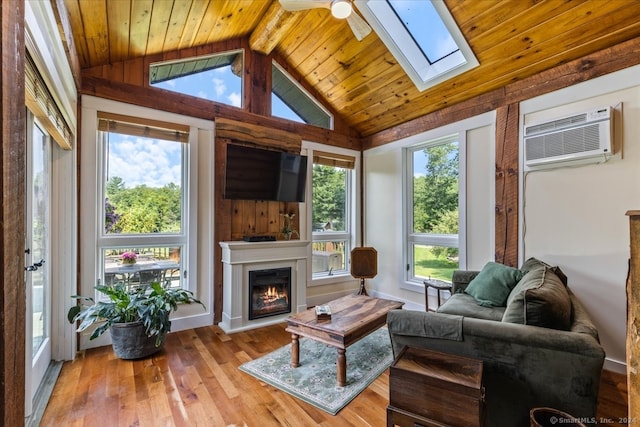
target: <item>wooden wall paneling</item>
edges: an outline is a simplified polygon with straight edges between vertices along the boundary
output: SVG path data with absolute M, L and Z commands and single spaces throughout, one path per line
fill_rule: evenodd
M 9 5 L 5 3 L 0 7 L 1 21 L 1 42 L 2 70 L 0 74 L 0 89 L 2 93 L 1 122 L 2 138 L 0 170 L 2 193 L 0 205 L 0 283 L 0 424 L 7 426 L 17 426 L 24 425 L 25 381 L 25 337 L 26 293 L 24 272 L 25 212 L 25 190 L 26 180 L 25 163 L 26 159 L 25 110 L 25 43 L 24 36 L 25 2 L 19 1 Z
M 238 229 L 232 229 L 232 240 L 242 240 L 244 236 L 251 235 L 261 234 L 261 230 L 256 229 L 256 201 L 250 200 L 237 200 L 233 202 L 233 206 L 241 206 L 241 214 L 240 223 L 241 227 Z
M 266 201 L 255 201 L 255 230 L 266 230 L 263 232 L 267 235 L 272 234 L 269 231 L 269 224 L 270 220 L 269 215 L 269 208 L 270 202 Z
M 278 239 L 282 235 L 283 219 L 280 214 L 284 212 L 279 203 L 269 203 L 267 206 L 267 218 L 268 216 L 267 233 L 270 235 L 275 235 Z
M 244 204 L 240 201 L 234 200 L 230 200 L 230 229 L 229 240 L 241 240 L 243 233 L 247 234 L 244 229 Z
M 626 349 L 627 377 L 628 407 L 628 419 L 636 421 L 640 419 L 640 341 L 638 338 L 640 335 L 640 210 L 627 211 L 630 224 L 630 249 L 629 272 L 626 285 L 627 303 L 627 326 Z M 630 420 L 629 426 L 633 424 Z
M 495 209 L 495 261 L 513 267 L 517 267 L 518 259 L 518 165 L 519 141 L 518 137 L 519 111 L 519 103 L 498 108 L 496 116 L 495 179 L 496 204 Z
M 148 68 L 144 68 L 144 62 L 143 58 L 138 58 L 133 60 L 124 62 L 123 73 L 123 82 L 129 84 L 140 86 L 148 85 L 149 81 L 149 72 Z
M 105 67 L 105 77 L 110 80 L 119 81 L 124 81 L 125 77 L 125 73 L 124 72 L 125 68 L 125 64 L 122 62 L 116 62 Z

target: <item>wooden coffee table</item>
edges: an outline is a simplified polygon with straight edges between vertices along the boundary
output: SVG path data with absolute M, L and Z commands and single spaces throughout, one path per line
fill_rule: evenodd
M 299 366 L 299 339 L 302 336 L 337 348 L 337 386 L 346 386 L 346 348 L 385 324 L 387 315 L 390 310 L 402 308 L 403 302 L 381 299 L 363 295 L 354 294 L 337 299 L 326 304 L 330 306 L 332 314 L 330 320 L 316 320 L 315 308 L 287 317 L 288 326 L 285 330 L 292 333 L 291 366 L 295 368 Z

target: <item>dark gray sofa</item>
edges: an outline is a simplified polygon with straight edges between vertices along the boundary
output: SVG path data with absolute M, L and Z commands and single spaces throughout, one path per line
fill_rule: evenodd
M 491 427 L 529 426 L 529 410 L 535 407 L 552 407 L 587 421 L 595 419 L 600 377 L 605 355 L 599 342 L 597 330 L 583 307 L 567 287 L 570 303 L 570 320 L 567 330 L 563 330 L 502 321 L 508 307 L 489 307 L 478 305 L 474 297 L 463 292 L 478 272 L 456 271 L 453 275 L 453 295 L 435 312 L 396 310 L 389 313 L 387 323 L 395 356 L 406 345 L 480 359 L 484 364 L 484 384 L 486 393 L 485 412 L 485 425 Z M 549 277 L 553 275 L 544 263 L 534 264 L 536 269 L 543 266 Z M 517 286 L 509 297 L 510 304 L 515 299 L 513 293 L 519 291 Z M 533 291 L 530 295 L 532 300 L 524 303 L 535 304 Z M 558 269 L 556 278 L 566 279 Z

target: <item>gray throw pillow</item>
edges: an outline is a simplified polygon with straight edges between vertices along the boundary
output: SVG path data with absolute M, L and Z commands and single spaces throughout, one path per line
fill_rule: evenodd
M 515 287 L 507 300 L 507 307 L 502 319 L 503 322 L 524 324 L 562 330 L 569 330 L 571 320 L 571 300 L 565 286 L 557 275 L 548 267 L 531 269 Z
M 558 277 L 566 287 L 567 283 L 567 277 L 558 266 L 552 266 L 542 261 L 535 258 L 536 257 L 531 257 L 524 262 L 520 269 L 524 273 L 526 273 L 537 268 L 542 268 L 546 267 L 551 269 Z
M 518 269 L 493 262 L 488 262 L 480 272 L 468 285 L 465 292 L 475 298 L 479 305 L 500 307 L 506 305 L 507 298 L 515 286 L 523 276 L 523 273 Z

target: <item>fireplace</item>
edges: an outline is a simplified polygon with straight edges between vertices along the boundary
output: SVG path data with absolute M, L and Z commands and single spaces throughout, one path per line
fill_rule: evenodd
M 249 312 L 248 316 L 249 320 L 259 319 L 265 317 L 275 316 L 286 313 L 291 313 L 291 267 L 279 268 L 249 271 Z
M 219 242 L 222 249 L 223 274 L 222 317 L 219 325 L 224 332 L 228 334 L 281 323 L 291 314 L 306 311 L 307 270 L 308 258 L 311 251 L 309 241 L 298 240 L 278 241 L 251 242 L 239 241 Z M 265 313 L 251 313 L 252 319 L 248 319 L 253 306 L 253 291 L 249 285 L 250 273 L 254 271 L 261 272 L 270 269 L 276 270 L 285 269 L 290 275 L 290 285 L 287 306 L 281 314 L 277 315 L 272 312 L 267 316 L 256 318 L 256 314 L 261 315 Z

